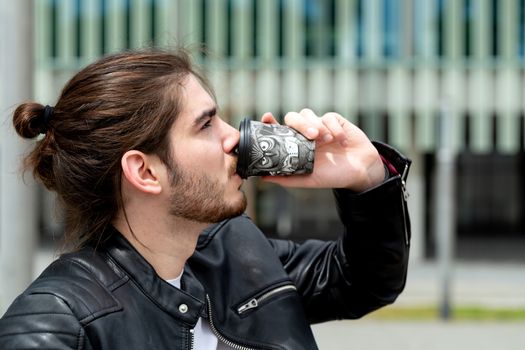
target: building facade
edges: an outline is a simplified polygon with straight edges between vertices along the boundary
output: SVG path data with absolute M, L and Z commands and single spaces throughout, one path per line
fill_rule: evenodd
M 182 44 L 194 49 L 196 60 L 204 66 L 216 90 L 223 116 L 236 126 L 245 115 L 257 118 L 267 110 L 281 117 L 288 111 L 308 107 L 319 113 L 337 111 L 365 130 L 370 138 L 390 143 L 409 155 L 414 162 L 409 185 L 414 259 L 433 259 L 436 247 L 436 219 L 435 200 L 441 189 L 436 187 L 437 154 L 446 141 L 454 156 L 454 190 L 449 194 L 454 210 L 453 224 L 457 244 L 456 256 L 467 259 L 524 260 L 525 245 L 524 131 L 525 0 L 125 0 L 36 0 L 35 8 L 35 96 L 42 103 L 53 104 L 60 89 L 76 70 L 102 55 L 124 49 L 157 46 L 167 48 Z M 338 232 L 339 226 L 329 191 L 286 190 L 251 179 L 246 187 L 252 199 L 250 213 L 260 226 L 273 236 L 302 239 L 292 234 L 305 228 L 316 238 L 331 238 Z M 60 226 L 53 218 L 50 194 L 44 194 L 41 218 L 43 232 L 59 232 Z

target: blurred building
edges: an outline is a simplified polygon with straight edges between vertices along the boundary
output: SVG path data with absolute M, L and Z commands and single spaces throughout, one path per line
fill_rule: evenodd
M 525 195 L 524 128 L 525 0 L 139 0 L 35 0 L 35 97 L 42 103 L 54 104 L 60 89 L 76 70 L 102 55 L 124 49 L 151 46 L 167 47 L 183 44 L 196 48 L 196 59 L 205 67 L 216 89 L 223 116 L 236 125 L 244 116 L 258 117 L 268 110 L 281 117 L 288 111 L 308 107 L 319 113 L 336 110 L 364 129 L 371 138 L 393 144 L 414 159 L 409 186 L 413 233 L 413 255 L 415 259 L 432 259 L 435 253 L 434 214 L 436 152 L 442 132 L 449 133 L 455 155 L 457 257 L 468 259 L 525 260 Z M 314 237 L 333 238 L 340 229 L 329 191 L 286 190 L 250 180 L 254 203 L 251 210 L 259 225 L 271 235 L 304 239 L 292 233 L 308 231 Z M 41 228 L 46 237 L 61 231 L 53 217 L 54 209 L 49 194 L 42 194 Z M 451 116 L 452 126 L 445 130 L 439 129 L 443 115 Z

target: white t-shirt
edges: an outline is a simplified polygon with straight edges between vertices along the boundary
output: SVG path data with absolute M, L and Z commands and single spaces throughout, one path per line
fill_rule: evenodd
M 209 324 L 207 320 L 204 320 L 200 317 L 194 329 L 194 350 L 222 350 L 233 349 L 221 342 L 219 343 L 218 339 L 212 331 Z M 167 280 L 167 282 L 178 289 L 180 289 L 180 286 L 182 274 L 175 279 Z

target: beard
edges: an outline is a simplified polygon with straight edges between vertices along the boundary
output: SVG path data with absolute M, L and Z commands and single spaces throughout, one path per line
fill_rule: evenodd
M 206 174 L 199 174 L 193 173 L 179 169 L 173 163 L 170 167 L 171 177 L 170 214 L 185 219 L 202 223 L 215 223 L 233 217 L 240 215 L 246 210 L 247 204 L 247 200 L 244 192 L 241 198 L 236 200 L 226 198 L 224 188 L 218 181 L 211 178 Z M 235 174 L 236 164 L 233 164 L 229 174 Z

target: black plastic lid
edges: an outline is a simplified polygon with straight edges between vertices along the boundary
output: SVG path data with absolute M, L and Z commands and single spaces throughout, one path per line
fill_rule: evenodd
M 248 176 L 249 156 L 250 152 L 250 135 L 251 131 L 250 124 L 251 121 L 250 118 L 245 118 L 240 124 L 239 130 L 240 132 L 240 139 L 238 147 L 238 153 L 237 172 L 241 178 L 246 179 Z

